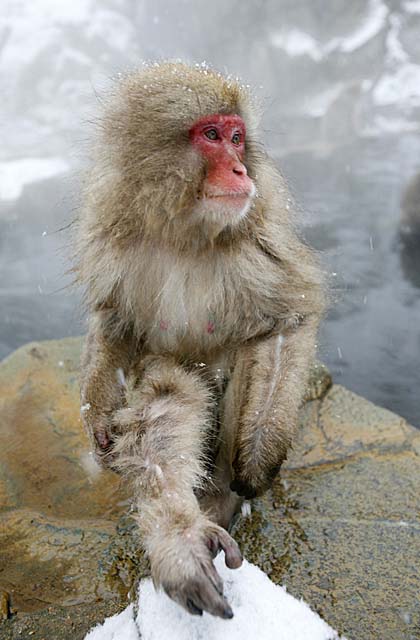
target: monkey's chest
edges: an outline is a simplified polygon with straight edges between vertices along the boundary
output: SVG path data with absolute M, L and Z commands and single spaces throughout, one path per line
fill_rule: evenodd
M 139 314 L 138 320 L 146 331 L 146 339 L 148 346 L 153 352 L 192 353 L 203 353 L 234 343 L 240 342 L 269 329 L 269 320 L 264 319 L 263 306 L 258 290 L 250 290 L 247 279 L 242 278 L 241 272 L 236 273 L 221 261 L 191 263 L 177 259 L 172 261 L 161 255 L 159 264 L 151 260 L 150 268 L 142 279 L 142 294 L 137 307 Z
M 217 298 L 213 289 L 204 285 L 205 280 L 193 275 L 173 272 L 159 292 L 152 306 L 152 312 L 149 316 L 148 322 L 147 340 L 152 351 L 204 351 L 213 347 L 227 330 L 224 308 L 221 300 Z

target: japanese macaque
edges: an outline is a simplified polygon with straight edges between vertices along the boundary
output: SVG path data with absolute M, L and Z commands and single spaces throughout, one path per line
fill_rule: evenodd
M 402 236 L 415 236 L 418 240 L 420 237 L 420 172 L 418 172 L 410 180 L 404 190 L 401 202 L 402 216 L 401 214 L 400 232 Z
M 420 174 L 418 171 L 411 179 L 406 186 L 403 193 L 401 203 L 401 216 L 399 232 L 399 251 L 401 264 L 404 274 L 411 283 L 416 287 L 420 287 Z
M 228 529 L 244 498 L 251 499 L 267 490 L 277 474 L 291 444 L 315 346 L 315 336 L 324 305 L 322 278 L 312 251 L 298 239 L 291 216 L 290 200 L 284 181 L 257 143 L 257 119 L 252 97 L 244 86 L 207 68 L 174 63 L 147 66 L 121 79 L 105 107 L 92 169 L 86 186 L 86 203 L 78 221 L 77 262 L 78 279 L 85 285 L 91 323 L 82 361 L 81 384 L 82 417 L 98 459 L 130 480 L 144 547 L 150 559 L 153 582 L 194 615 L 205 611 L 227 619 L 233 615 L 211 559 L 223 548 L 227 565 L 233 569 L 241 565 L 241 554 Z

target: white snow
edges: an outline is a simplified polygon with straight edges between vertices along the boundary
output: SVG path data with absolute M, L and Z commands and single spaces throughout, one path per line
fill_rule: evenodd
M 310 116 L 317 118 L 324 116 L 333 103 L 338 99 L 345 87 L 344 83 L 339 82 L 326 90 L 314 96 L 307 97 L 304 103 L 303 111 Z
M 420 0 L 409 0 L 403 4 L 403 9 L 409 13 L 416 14 L 420 14 Z
M 385 26 L 389 10 L 381 0 L 370 0 L 367 15 L 363 17 L 360 26 L 350 34 L 343 38 L 334 38 L 325 48 L 330 52 L 337 50 L 341 51 L 345 53 L 350 53 L 360 48 L 377 35 Z
M 25 185 L 36 182 L 64 173 L 70 169 L 69 165 L 63 158 L 57 157 L 49 157 L 45 158 L 25 158 L 14 160 L 0 162 L 0 200 L 13 200 L 19 198 Z
M 202 617 L 192 616 L 182 609 L 162 592 L 156 592 L 150 579 L 141 580 L 139 595 L 139 609 L 137 617 L 134 623 L 134 610 L 132 604 L 120 614 L 106 620 L 104 624 L 96 627 L 86 635 L 85 640 L 155 640 L 221 640 L 225 638 L 231 640 L 339 640 L 339 635 L 315 613 L 308 606 L 303 600 L 296 599 L 286 592 L 286 588 L 275 585 L 260 569 L 244 560 L 242 567 L 236 570 L 230 570 L 225 566 L 223 553 L 215 561 L 216 567 L 224 581 L 226 596 L 234 611 L 234 618 L 230 620 L 223 620 L 204 613 Z
M 80 463 L 87 475 L 88 479 L 91 483 L 98 478 L 98 476 L 102 474 L 102 469 L 99 464 L 96 460 L 92 451 L 87 452 L 83 452 L 80 458 Z
M 251 504 L 249 501 L 245 501 L 241 506 L 241 513 L 244 518 L 246 518 L 250 516 L 252 511 Z
M 382 134 L 392 134 L 406 132 L 414 132 L 419 130 L 419 126 L 418 122 L 414 120 L 412 121 L 402 118 L 387 117 L 378 115 L 373 118 L 373 122 L 363 130 L 363 135 L 367 137 L 375 137 Z
M 359 26 L 347 35 L 334 38 L 324 44 L 320 42 L 307 33 L 296 28 L 288 29 L 284 29 L 274 33 L 270 36 L 271 44 L 276 48 L 284 50 L 289 56 L 294 57 L 307 55 L 317 62 L 322 60 L 329 55 L 336 52 L 351 53 L 359 49 L 372 39 L 385 28 L 389 11 L 385 4 L 380 0 L 370 0 L 368 7 L 367 14 L 363 16 Z
M 320 61 L 324 57 L 324 53 L 319 42 L 310 35 L 296 28 L 293 28 L 286 31 L 279 31 L 271 34 L 270 39 L 273 46 L 284 51 L 288 55 L 292 57 L 307 55 L 316 61 Z
M 386 39 L 386 46 L 387 52 L 386 61 L 391 64 L 406 63 L 409 61 L 409 57 L 403 47 L 400 39 L 400 35 L 402 30 L 402 16 L 394 14 L 389 17 L 389 23 L 390 27 Z
M 106 620 L 102 626 L 96 628 L 88 633 L 85 640 L 123 640 L 139 640 L 140 636 L 139 635 L 137 626 L 134 617 L 133 605 L 129 605 L 122 613 L 114 615 Z
M 382 76 L 373 91 L 373 99 L 376 105 L 385 106 L 389 105 L 420 106 L 420 65 L 409 63 L 402 66 L 393 74 L 387 73 Z

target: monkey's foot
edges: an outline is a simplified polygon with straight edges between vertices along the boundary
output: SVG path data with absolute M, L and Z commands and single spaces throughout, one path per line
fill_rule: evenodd
M 230 489 L 238 495 L 246 500 L 250 500 L 263 494 L 270 488 L 281 467 L 283 460 L 273 462 L 269 465 L 267 460 L 265 464 L 253 465 L 248 464 L 239 455 L 234 462 L 233 466 L 234 472 L 234 478 L 230 484 Z
M 242 558 L 238 545 L 224 529 L 204 518 L 177 534 L 171 534 L 171 540 L 161 541 L 165 555 L 154 562 L 156 552 L 151 556 L 152 568 L 152 573 L 156 582 L 161 585 L 168 595 L 193 615 L 202 615 L 203 611 L 222 618 L 229 619 L 233 617 L 232 609 L 223 595 L 223 583 L 214 566 L 213 561 L 219 550 L 224 550 L 226 564 L 230 569 L 238 568 L 242 563 Z

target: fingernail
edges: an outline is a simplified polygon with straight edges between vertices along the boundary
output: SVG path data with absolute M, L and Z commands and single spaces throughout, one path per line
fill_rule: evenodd
M 97 442 L 101 449 L 105 449 L 109 446 L 110 442 L 110 441 L 107 435 L 105 434 L 97 433 L 99 434 L 95 434 L 95 437 Z
M 232 609 L 228 606 L 224 609 L 223 616 L 223 618 L 226 619 L 232 619 L 234 616 Z

